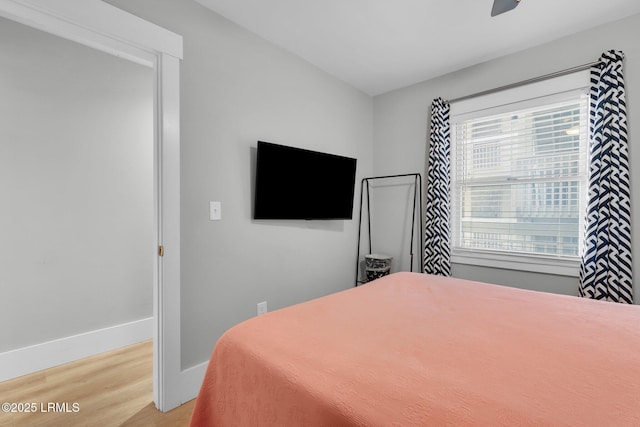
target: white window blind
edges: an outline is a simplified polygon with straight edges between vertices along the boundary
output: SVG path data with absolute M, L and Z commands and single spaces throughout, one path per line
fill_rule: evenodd
M 560 94 L 515 102 L 452 117 L 452 249 L 457 250 L 501 254 L 525 254 L 531 256 L 576 259 L 581 250 L 588 175 L 587 162 L 588 100 L 584 90 L 575 90 Z

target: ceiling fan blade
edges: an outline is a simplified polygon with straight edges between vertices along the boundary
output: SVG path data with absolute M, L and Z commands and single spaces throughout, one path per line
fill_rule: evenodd
M 494 0 L 493 7 L 492 6 L 491 16 L 493 17 L 511 10 L 515 8 L 520 2 L 520 0 Z

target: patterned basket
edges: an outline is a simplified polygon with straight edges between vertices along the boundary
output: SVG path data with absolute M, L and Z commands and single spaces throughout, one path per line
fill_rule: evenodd
M 366 269 L 382 269 L 391 267 L 392 257 L 387 255 L 381 254 L 375 254 L 371 254 L 365 255 L 365 265 Z
M 390 272 L 390 268 L 386 268 L 384 269 L 366 269 L 366 278 L 367 282 L 372 281 L 381 277 L 388 275 Z
M 391 267 L 392 257 L 387 255 L 379 254 L 369 254 L 365 256 L 365 273 L 367 282 L 374 280 L 387 275 L 390 273 Z

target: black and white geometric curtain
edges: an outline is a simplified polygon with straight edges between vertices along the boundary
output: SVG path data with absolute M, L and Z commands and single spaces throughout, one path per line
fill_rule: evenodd
M 425 273 L 447 276 L 451 275 L 450 222 L 450 129 L 449 116 L 450 108 L 449 103 L 438 97 L 432 102 L 431 109 L 430 145 L 429 149 L 427 183 L 425 227 L 424 269 Z
M 579 294 L 584 297 L 624 303 L 633 303 L 631 238 L 630 185 L 625 94 L 623 75 L 623 52 L 613 51 L 604 52 L 599 63 L 591 69 L 590 112 L 590 164 L 588 206 L 586 220 L 586 230 L 580 275 Z

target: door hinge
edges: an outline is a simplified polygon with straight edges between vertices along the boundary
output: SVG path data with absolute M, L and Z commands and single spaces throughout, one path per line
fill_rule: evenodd
M 161 257 L 165 256 L 164 255 L 164 248 L 161 244 L 158 248 L 158 255 Z

